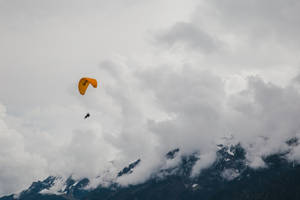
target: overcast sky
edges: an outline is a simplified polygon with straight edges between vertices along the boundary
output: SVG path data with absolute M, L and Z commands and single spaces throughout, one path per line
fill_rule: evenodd
M 104 183 L 130 162 L 139 158 L 143 161 L 132 174 L 116 181 L 123 185 L 142 182 L 158 169 L 171 165 L 164 160 L 164 154 L 170 149 L 180 147 L 181 155 L 198 151 L 200 159 L 195 166 L 193 174 L 197 174 L 215 160 L 216 144 L 224 137 L 232 138 L 232 143 L 240 142 L 247 151 L 247 159 L 251 167 L 264 167 L 262 156 L 291 149 L 288 159 L 300 161 L 300 147 L 288 147 L 285 143 L 288 139 L 300 136 L 300 77 L 299 73 L 300 49 L 300 2 L 293 0 L 219 0 L 184 0 L 114 0 L 110 1 L 96 0 L 41 0 L 0 0 L 0 92 L 0 195 L 15 193 L 29 186 L 32 182 L 52 175 L 94 178 L 101 174 L 101 180 L 93 180 L 92 184 Z M 84 76 L 96 78 L 100 87 L 96 89 L 90 87 L 84 97 L 77 92 L 78 80 Z M 92 115 L 88 120 L 82 120 L 87 111 Z

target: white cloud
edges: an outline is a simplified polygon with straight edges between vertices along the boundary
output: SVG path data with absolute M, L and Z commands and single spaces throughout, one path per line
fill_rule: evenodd
M 47 163 L 45 159 L 38 152 L 34 153 L 27 152 L 24 145 L 25 137 L 19 132 L 7 126 L 5 119 L 6 113 L 3 105 L 0 105 L 1 110 L 0 119 L 0 164 L 1 162 L 0 173 L 1 180 L 0 183 L 0 194 L 7 194 L 13 191 L 20 191 L 25 185 L 29 187 L 30 181 L 35 180 L 42 177 L 45 177 L 46 173 Z
M 66 177 L 70 175 L 77 179 L 84 177 L 94 178 L 103 173 L 111 173 L 115 175 L 104 176 L 93 183 L 109 183 L 108 177 L 115 180 L 116 173 L 133 160 L 141 158 L 141 162 L 131 174 L 116 179 L 121 185 L 136 184 L 144 181 L 161 168 L 165 167 L 165 153 L 173 148 L 180 148 L 182 156 L 194 152 L 199 152 L 200 159 L 193 170 L 193 175 L 200 173 L 202 169 L 208 167 L 215 160 L 216 143 L 229 133 L 246 149 L 249 165 L 253 167 L 264 167 L 262 157 L 273 153 L 282 152 L 290 149 L 285 142 L 289 139 L 297 136 L 299 128 L 298 122 L 300 93 L 293 85 L 282 87 L 265 82 L 257 77 L 249 77 L 246 89 L 230 95 L 226 94 L 224 81 L 218 76 L 208 71 L 203 71 L 190 67 L 184 67 L 180 70 L 176 70 L 171 67 L 143 69 L 122 64 L 113 64 L 113 69 L 99 68 L 97 73 L 102 75 L 99 89 L 90 88 L 87 95 L 73 101 L 66 105 L 57 105 L 42 107 L 27 114 L 27 118 L 10 124 L 19 123 L 16 131 L 11 131 L 3 121 L 1 136 L 7 140 L 6 144 L 12 144 L 7 148 L 1 149 L 8 152 L 14 159 L 7 163 L 21 174 L 24 165 L 31 169 L 34 174 L 28 174 L 27 180 L 22 176 L 18 179 L 3 169 L 2 175 L 6 178 L 18 183 L 20 188 L 31 177 L 40 177 L 49 174 Z M 87 120 L 82 119 L 88 108 L 92 116 Z M 2 118 L 11 121 L 15 119 L 6 115 L 3 108 Z M 111 167 L 110 160 L 114 163 L 114 170 L 107 172 Z M 3 193 L 17 188 L 8 187 Z M 297 146 L 293 151 L 294 156 L 297 151 Z
M 211 166 L 214 162 L 216 158 L 216 153 L 213 151 L 211 151 L 206 154 L 201 154 L 199 157 L 199 161 L 198 159 L 194 166 L 192 170 L 191 177 L 194 177 L 200 174 L 202 170 Z

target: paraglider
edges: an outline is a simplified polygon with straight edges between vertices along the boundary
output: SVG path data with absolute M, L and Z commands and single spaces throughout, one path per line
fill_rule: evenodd
M 85 93 L 87 89 L 90 84 L 95 88 L 97 88 L 97 80 L 92 78 L 90 78 L 84 77 L 80 79 L 78 84 L 78 88 L 79 92 L 81 95 L 85 95 Z M 88 112 L 84 117 L 84 119 L 88 119 L 86 118 L 90 117 L 90 115 Z
M 78 89 L 81 95 L 84 95 L 87 89 L 90 84 L 95 88 L 97 88 L 97 80 L 92 78 L 82 77 L 84 78 L 81 78 L 78 84 Z

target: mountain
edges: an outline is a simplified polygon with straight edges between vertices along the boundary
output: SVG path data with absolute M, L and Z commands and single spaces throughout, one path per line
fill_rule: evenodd
M 208 200 L 275 200 L 279 199 L 292 200 L 300 200 L 300 165 L 289 162 L 284 158 L 287 153 L 274 154 L 263 158 L 267 166 L 266 168 L 254 169 L 249 167 L 246 162 L 245 151 L 240 145 L 219 145 L 216 161 L 209 168 L 202 170 L 199 176 L 191 177 L 192 168 L 199 158 L 196 153 L 186 156 L 181 156 L 181 162 L 176 166 L 161 170 L 147 181 L 141 184 L 133 185 L 126 187 L 122 187 L 115 183 L 107 187 L 99 186 L 95 189 L 89 190 L 85 188 L 90 181 L 86 178 L 76 181 L 69 177 L 66 181 L 59 177 L 55 177 L 51 176 L 42 181 L 34 182 L 29 188 L 18 195 L 18 199 L 23 200 L 76 200 L 80 199 L 85 200 L 161 200 L 191 200 L 195 199 Z M 143 160 L 138 159 L 119 172 L 116 176 L 119 177 L 132 173 L 135 169 Z M 174 149 L 165 155 L 167 160 L 171 160 L 179 157 L 180 149 Z M 14 194 L 0 198 L 0 200 L 10 200 L 14 199 Z M 295 145 L 295 141 L 291 140 L 289 145 Z M 58 185 L 62 188 L 52 188 Z

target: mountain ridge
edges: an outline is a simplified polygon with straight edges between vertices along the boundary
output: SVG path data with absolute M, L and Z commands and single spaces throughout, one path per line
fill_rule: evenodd
M 254 169 L 248 166 L 246 160 L 246 151 L 238 144 L 236 145 L 218 145 L 217 158 L 211 166 L 205 169 L 197 176 L 191 176 L 193 166 L 199 159 L 199 155 L 195 153 L 188 155 L 181 155 L 179 164 L 170 168 L 160 170 L 157 174 L 153 174 L 150 179 L 141 184 L 131 185 L 123 187 L 116 183 L 113 183 L 107 187 L 100 185 L 93 189 L 85 189 L 91 180 L 84 178 L 76 181 L 71 177 L 64 181 L 63 186 L 58 193 L 47 193 L 55 185 L 55 181 L 63 181 L 60 177 L 50 176 L 42 181 L 35 182 L 26 190 L 20 193 L 17 199 L 24 200 L 32 200 L 36 199 L 47 200 L 83 200 L 106 199 L 104 200 L 155 199 L 173 200 L 180 199 L 188 200 L 197 199 L 217 200 L 236 199 L 270 199 L 274 200 L 279 199 L 300 199 L 300 165 L 288 161 L 285 157 L 286 153 L 280 153 L 267 156 L 263 158 L 267 167 L 264 168 Z M 117 177 L 131 174 L 142 161 L 138 159 L 118 172 Z M 166 159 L 172 160 L 179 156 L 180 149 L 176 148 L 165 154 Z M 15 199 L 13 194 L 0 198 L 0 200 L 10 200 Z M 295 141 L 291 141 L 291 145 L 296 145 Z

